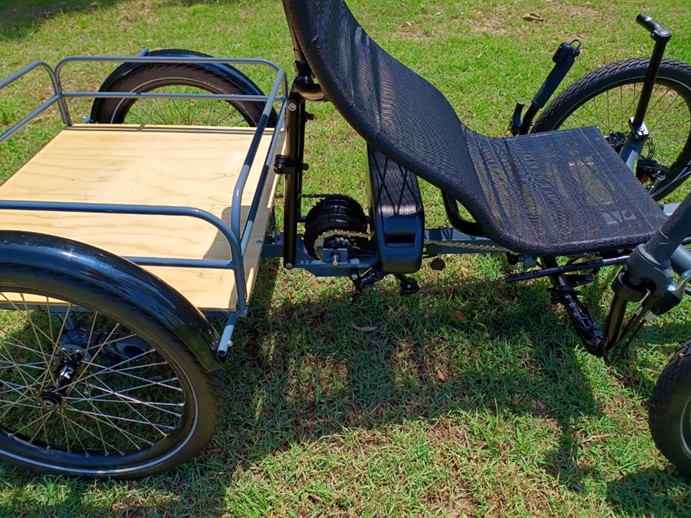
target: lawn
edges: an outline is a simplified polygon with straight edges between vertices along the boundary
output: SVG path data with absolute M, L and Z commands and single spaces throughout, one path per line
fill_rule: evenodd
M 647 426 L 647 399 L 668 358 L 691 336 L 688 302 L 663 320 L 652 321 L 640 335 L 636 352 L 623 366 L 611 367 L 582 351 L 560 308 L 551 305 L 546 281 L 507 284 L 473 281 L 496 278 L 515 270 L 500 256 L 449 257 L 445 271 L 435 272 L 426 263 L 416 277 L 423 285 L 436 287 L 402 299 L 393 280 L 349 305 L 351 290 L 348 280 L 317 279 L 301 271 L 284 271 L 278 263 L 264 263 L 252 301 L 252 315 L 239 326 L 224 370 L 226 402 L 221 426 L 212 443 L 198 459 L 166 474 L 128 483 L 82 481 L 25 473 L 0 464 L 0 516 L 336 516 L 429 515 L 452 516 L 679 516 L 691 510 L 691 489 L 654 447 Z M 529 101 L 550 69 L 553 51 L 561 41 L 582 40 L 584 52 L 566 82 L 609 62 L 650 53 L 651 39 L 633 21 L 641 5 L 635 0 L 574 2 L 542 0 L 484 1 L 352 0 L 352 9 L 376 41 L 443 90 L 468 126 L 485 134 L 504 135 L 515 101 Z M 142 47 L 192 49 L 218 56 L 267 58 L 292 71 L 291 39 L 278 0 L 81 0 L 0 2 L 0 78 L 39 58 L 52 64 L 65 55 L 92 54 L 132 55 Z M 308 193 L 345 192 L 366 204 L 366 145 L 328 104 L 310 106 L 317 119 L 308 126 L 305 189 Z M 649 13 L 675 31 L 668 55 L 691 63 L 691 19 L 686 1 L 657 0 Z M 0 172 L 6 176 L 41 146 L 60 126 L 47 114 L 38 125 L 0 147 Z M 31 80 L 0 96 L 0 127 L 9 123 L 47 93 L 46 85 Z M 445 225 L 437 191 L 425 184 L 429 226 Z M 79 68 L 73 74 L 74 85 L 97 87 L 109 70 Z M 588 293 L 596 303 L 616 272 L 604 270 Z M 460 280 L 472 281 L 466 286 L 448 286 Z

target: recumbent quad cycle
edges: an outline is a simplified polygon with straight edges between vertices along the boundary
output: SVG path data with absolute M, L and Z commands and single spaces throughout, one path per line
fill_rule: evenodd
M 676 204 L 659 203 L 691 175 L 691 66 L 662 57 L 672 33 L 644 14 L 637 18 L 655 40 L 652 58 L 628 60 L 601 68 L 566 89 L 536 118 L 580 52 L 578 41 L 561 45 L 554 56 L 554 67 L 528 108 L 517 105 L 510 126 L 513 136 L 494 138 L 477 134 L 463 124 L 445 97 L 431 84 L 384 51 L 366 33 L 343 0 L 283 0 L 295 54 L 295 75 L 290 83 L 283 69 L 264 60 L 215 58 L 187 50 L 144 51 L 133 57 L 68 57 L 53 67 L 36 61 L 0 83 L 2 89 L 28 74 L 45 74 L 53 84 L 53 95 L 1 135 L 6 141 L 51 106 L 58 106 L 65 128 L 0 188 L 0 456 L 3 460 L 30 470 L 78 476 L 127 479 L 162 472 L 194 457 L 206 445 L 219 423 L 223 397 L 218 375 L 238 321 L 247 315 L 260 257 L 281 258 L 285 269 L 302 268 L 318 276 L 348 276 L 358 294 L 390 274 L 398 279 L 403 295 L 419 290 L 412 275 L 426 258 L 439 270 L 446 254 L 496 253 L 525 268 L 504 278 L 508 283 L 546 277 L 588 352 L 613 362 L 624 353 L 646 321 L 679 305 L 691 275 L 691 254 L 685 247 L 691 232 L 691 196 Z M 346 194 L 303 197 L 304 149 L 309 103 L 330 101 L 367 144 L 369 201 L 367 210 Z M 650 403 L 650 428 L 657 446 L 682 474 L 691 474 L 691 342 L 683 346 L 661 374 Z M 578 293 L 602 268 L 619 265 L 606 322 L 597 323 Z M 93 61 L 116 66 L 97 92 L 64 90 L 62 78 L 71 65 Z M 192 103 L 198 113 L 221 105 L 224 115 L 208 125 L 152 123 L 162 103 Z M 439 188 L 450 228 L 426 229 L 419 179 Z M 84 122 L 74 124 L 67 100 L 93 97 L 92 112 Z M 274 78 L 269 93 L 262 91 L 237 65 L 270 71 Z M 276 231 L 274 201 L 278 181 L 283 183 L 283 229 Z M 209 316 L 222 316 L 225 324 L 219 333 L 208 321 Z

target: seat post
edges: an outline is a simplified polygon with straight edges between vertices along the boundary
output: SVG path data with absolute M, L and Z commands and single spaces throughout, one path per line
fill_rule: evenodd
M 308 167 L 304 160 L 305 127 L 307 121 L 311 119 L 311 115 L 306 111 L 306 101 L 324 101 L 324 96 L 320 85 L 314 82 L 314 76 L 301 48 L 292 25 L 288 16 L 288 24 L 292 42 L 295 59 L 294 65 L 295 75 L 288 101 L 286 119 L 286 155 L 281 156 L 281 164 L 277 169 L 284 177 L 284 229 L 283 262 L 285 268 L 292 269 L 295 265 L 298 239 L 297 226 L 301 219 L 302 174 Z M 285 0 L 283 9 L 287 12 Z
M 283 259 L 285 268 L 291 269 L 295 266 L 297 238 L 297 225 L 300 219 L 301 207 L 302 174 L 306 167 L 304 163 L 304 153 L 305 125 L 307 120 L 306 105 L 306 100 L 294 87 L 289 97 L 287 108 L 286 125 L 287 154 L 282 157 L 283 164 L 280 171 L 284 176 L 284 236 Z

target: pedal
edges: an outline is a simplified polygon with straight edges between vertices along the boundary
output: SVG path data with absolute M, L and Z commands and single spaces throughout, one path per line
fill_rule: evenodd
M 422 260 L 424 236 L 424 212 L 417 177 L 397 163 L 372 148 L 368 147 L 370 187 L 370 204 L 372 215 L 371 227 L 379 263 L 384 273 L 411 273 L 419 270 Z
M 401 274 L 395 274 L 395 277 L 399 280 L 401 289 L 400 294 L 403 296 L 408 296 L 417 293 L 420 289 L 419 285 L 416 280 Z
M 431 261 L 430 265 L 431 269 L 432 269 L 436 271 L 441 271 L 445 269 L 446 265 L 445 261 L 440 257 L 436 257 Z
M 375 290 L 377 289 L 376 284 L 378 282 L 388 275 L 376 267 L 369 270 L 357 277 L 351 279 L 356 291 L 350 298 L 351 303 L 356 302 L 360 295 L 368 288 Z M 420 287 L 416 280 L 401 274 L 394 274 L 400 284 L 400 294 L 403 296 L 413 295 L 419 291 Z

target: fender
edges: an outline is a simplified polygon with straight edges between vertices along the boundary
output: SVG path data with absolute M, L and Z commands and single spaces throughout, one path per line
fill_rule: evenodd
M 109 252 L 76 241 L 49 235 L 17 231 L 0 231 L 0 264 L 9 264 L 33 267 L 66 275 L 84 281 L 101 289 L 117 295 L 142 310 L 169 330 L 187 347 L 204 368 L 211 371 L 219 368 L 223 365 L 214 352 L 219 336 L 199 310 L 178 292 L 160 279 L 130 261 Z
M 233 66 L 226 64 L 201 63 L 193 66 L 205 69 L 227 80 L 233 84 L 245 94 L 250 95 L 264 95 L 261 89 L 248 77 Z M 117 67 L 105 80 L 101 85 L 99 89 L 100 93 L 109 91 L 113 84 L 136 68 L 149 65 L 149 63 L 130 63 L 126 62 Z M 214 56 L 198 52 L 181 49 L 161 49 L 149 52 L 148 50 L 144 56 L 175 57 L 199 57 L 210 58 Z M 104 99 L 95 97 L 92 107 L 90 118 L 94 120 Z M 269 121 L 269 128 L 276 124 L 275 115 L 274 114 Z

